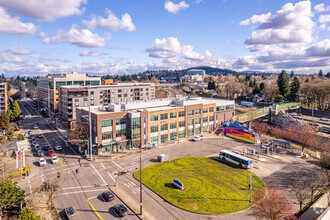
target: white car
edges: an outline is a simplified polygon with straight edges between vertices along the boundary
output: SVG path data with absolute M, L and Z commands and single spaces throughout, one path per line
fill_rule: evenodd
M 34 128 L 34 129 L 38 129 L 38 127 L 35 123 Z
M 62 150 L 62 146 L 58 145 L 59 146 L 55 146 L 55 150 L 59 151 Z
M 200 136 L 196 136 L 191 140 L 196 141 L 203 140 L 204 137 L 201 135 Z
M 51 159 L 52 163 L 54 164 L 59 162 L 57 157 L 56 156 L 52 156 Z
M 320 118 L 320 121 L 329 121 L 330 119 L 323 117 L 324 118 Z
M 46 161 L 45 158 L 40 158 L 39 163 L 40 166 L 45 166 L 46 165 Z

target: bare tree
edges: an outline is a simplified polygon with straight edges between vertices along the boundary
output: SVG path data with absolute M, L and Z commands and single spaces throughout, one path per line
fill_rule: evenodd
M 308 189 L 309 188 L 311 196 L 311 202 L 313 202 L 314 198 L 314 194 L 320 190 L 324 186 L 326 181 L 326 177 L 321 173 L 316 171 L 314 172 L 309 174 L 309 179 L 307 185 Z
M 308 191 L 306 183 L 306 179 L 301 176 L 295 180 L 294 184 L 289 186 L 292 192 L 294 192 L 296 198 L 299 203 L 300 207 L 300 211 L 302 211 L 302 207 L 307 199 L 308 199 L 309 195 L 309 191 Z
M 324 153 L 323 152 L 319 161 L 318 160 L 318 164 L 325 172 L 327 177 L 328 185 L 329 187 L 330 185 L 330 172 L 329 174 L 330 168 L 330 154 Z
M 256 201 L 260 201 L 254 206 L 253 212 L 256 217 L 262 219 L 269 219 L 273 220 L 282 219 L 292 214 L 293 209 L 292 204 L 288 201 L 286 200 L 285 195 L 283 192 L 278 191 L 276 187 L 272 188 L 273 187 L 267 187 L 267 193 L 264 198 L 264 193 L 263 191 L 259 191 L 256 196 Z

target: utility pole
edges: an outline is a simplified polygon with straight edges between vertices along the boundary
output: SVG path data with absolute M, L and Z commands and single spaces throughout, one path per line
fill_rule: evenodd
M 251 171 L 252 167 L 250 167 L 249 171 L 250 169 L 250 181 L 249 188 L 250 198 L 250 202 L 252 202 L 252 175 Z
M 140 214 L 142 217 L 142 204 L 143 206 L 142 199 L 142 149 L 141 147 L 140 158 Z
M 314 117 L 314 107 L 312 103 L 312 127 L 314 123 L 314 119 L 313 121 Z M 315 95 L 315 107 L 317 104 L 317 95 L 313 94 Z
M 88 90 L 88 97 L 89 113 L 89 131 L 90 147 L 90 158 L 92 161 L 92 146 L 93 148 L 92 141 L 92 122 L 91 113 L 90 100 L 90 96 L 89 87 Z
M 48 85 L 48 114 L 50 118 L 50 88 Z

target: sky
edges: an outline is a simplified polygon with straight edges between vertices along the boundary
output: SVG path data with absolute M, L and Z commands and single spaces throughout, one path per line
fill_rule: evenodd
M 325 73 L 330 71 L 330 5 L 328 0 L 286 1 L 280 0 L 153 0 L 7 0 L 0 0 L 0 74 L 7 76 L 28 76 L 75 72 L 101 75 L 132 74 L 148 70 L 183 69 L 202 65 L 239 71 L 256 71 L 277 72 L 283 69 L 297 73 L 317 73 L 321 68 Z

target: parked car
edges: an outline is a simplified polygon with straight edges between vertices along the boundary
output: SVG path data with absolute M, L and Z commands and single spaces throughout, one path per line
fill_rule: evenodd
M 121 204 L 118 204 L 114 206 L 113 209 L 114 213 L 119 217 L 123 217 L 129 213 L 129 212 L 125 206 Z
M 35 149 L 40 148 L 41 149 L 40 145 L 38 143 L 34 145 L 34 147 Z
M 38 129 L 38 125 L 35 124 L 33 128 L 36 129 Z
M 191 140 L 196 141 L 203 140 L 204 137 L 201 135 L 199 136 L 192 137 L 194 138 Z
M 45 145 L 44 149 L 45 151 L 49 151 L 51 149 L 49 145 Z
M 46 161 L 45 158 L 40 158 L 39 163 L 40 166 L 45 166 L 46 165 Z
M 320 118 L 320 121 L 330 121 L 330 119 L 323 117 L 324 118 Z
M 52 163 L 54 164 L 59 162 L 57 157 L 56 156 L 52 156 L 51 159 Z
M 44 156 L 44 152 L 45 151 L 39 150 L 38 149 L 37 154 L 39 157 Z
M 74 218 L 76 215 L 76 210 L 72 205 L 71 207 L 65 208 L 65 213 L 67 217 L 69 220 L 74 219 Z
M 104 200 L 104 201 L 108 202 L 113 200 L 115 197 L 113 193 L 109 191 L 105 192 L 104 191 L 101 195 L 101 196 Z
M 55 145 L 55 150 L 59 151 L 62 150 L 62 146 L 58 145 L 56 147 Z
M 54 154 L 53 150 L 48 150 L 48 154 L 49 156 L 53 156 Z
M 36 145 L 35 148 L 36 151 L 42 150 L 40 146 L 38 145 Z
M 42 134 L 38 134 L 38 138 L 43 138 L 43 135 Z

